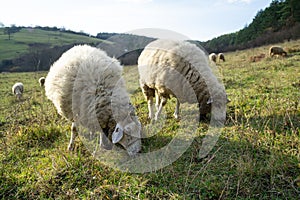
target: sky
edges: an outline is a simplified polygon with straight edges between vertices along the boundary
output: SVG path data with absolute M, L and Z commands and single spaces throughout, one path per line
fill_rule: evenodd
M 194 40 L 205 41 L 209 40 L 224 34 L 235 32 L 243 28 L 252 21 L 258 11 L 269 6 L 272 0 L 167 0 L 46 0 L 14 0 L 4 1 L 2 0 L 0 4 L 1 9 L 0 16 L 0 22 L 7 26 L 15 25 L 18 26 L 45 26 L 63 28 L 74 31 L 82 31 L 89 34 L 94 35 L 101 32 L 113 32 L 120 33 L 135 32 L 135 30 L 168 30 Z

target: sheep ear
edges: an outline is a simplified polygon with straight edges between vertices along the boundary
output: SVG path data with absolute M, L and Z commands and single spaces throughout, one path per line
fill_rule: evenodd
M 207 104 L 209 104 L 213 103 L 213 99 L 210 97 L 207 102 Z
M 121 125 L 117 124 L 114 131 L 112 135 L 112 141 L 114 144 L 120 142 L 123 137 L 123 127 Z

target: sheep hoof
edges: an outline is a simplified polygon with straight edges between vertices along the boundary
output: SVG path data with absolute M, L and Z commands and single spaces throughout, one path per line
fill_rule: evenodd
M 181 118 L 179 115 L 174 113 L 173 115 L 175 119 L 180 120 Z
M 74 151 L 75 147 L 75 145 L 74 144 L 69 144 L 68 147 L 68 149 L 66 150 L 70 151 Z

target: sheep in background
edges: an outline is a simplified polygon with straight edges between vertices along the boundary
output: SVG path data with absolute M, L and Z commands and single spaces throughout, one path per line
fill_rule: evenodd
M 17 98 L 19 100 L 20 100 L 23 94 L 24 88 L 24 87 L 23 83 L 19 82 L 15 83 L 12 87 L 12 91 L 13 93 Z
M 163 107 L 171 96 L 176 97 L 177 102 L 174 114 L 175 118 L 179 118 L 179 109 L 180 103 L 197 103 L 199 107 L 200 118 L 205 117 L 211 110 L 211 103 L 214 103 L 220 107 L 227 103 L 227 99 L 224 87 L 218 82 L 217 77 L 213 74 L 212 69 L 209 65 L 208 56 L 199 48 L 195 45 L 184 41 L 156 40 L 156 41 L 149 43 L 142 52 L 138 60 L 138 67 L 140 78 L 140 86 L 148 104 L 149 118 L 157 120 L 158 119 Z M 154 116 L 153 98 L 156 97 L 156 106 L 157 110 Z
M 221 59 L 224 63 L 225 61 L 225 57 L 223 53 L 218 53 L 218 57 L 219 63 Z
M 86 45 L 78 45 L 65 52 L 52 66 L 46 78 L 45 85 L 46 96 L 53 102 L 59 114 L 72 121 L 71 137 L 68 150 L 73 150 L 74 146 L 74 141 L 77 135 L 77 129 L 78 125 L 87 129 L 93 133 L 100 132 L 100 146 L 105 149 L 112 149 L 113 144 L 119 143 L 126 149 L 129 155 L 134 155 L 141 150 L 141 125 L 135 113 L 134 108 L 130 103 L 129 97 L 126 91 L 122 75 L 123 68 L 116 59 L 111 58 L 102 50 Z
M 41 77 L 40 79 L 39 77 L 39 83 L 41 87 L 43 87 L 45 83 L 45 77 Z
M 215 53 L 211 53 L 210 55 L 209 53 L 209 60 L 215 63 L 217 59 L 217 55 Z
M 277 46 L 271 46 L 269 49 L 269 56 L 272 57 L 275 55 L 282 56 L 284 57 L 287 56 L 287 52 L 282 49 L 284 48 Z

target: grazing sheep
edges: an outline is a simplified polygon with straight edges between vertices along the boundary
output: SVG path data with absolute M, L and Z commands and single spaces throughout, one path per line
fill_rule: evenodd
M 284 48 L 277 46 L 271 46 L 269 49 L 269 56 L 272 57 L 275 55 L 283 56 L 283 57 L 287 56 L 287 52 L 282 49 Z
M 218 60 L 220 61 L 221 59 L 224 63 L 225 61 L 225 57 L 223 53 L 219 53 L 218 56 Z
M 179 109 L 180 103 L 197 103 L 199 107 L 200 118 L 205 117 L 211 110 L 211 103 L 221 106 L 227 99 L 224 88 L 218 81 L 216 77 L 213 73 L 208 61 L 207 56 L 202 50 L 195 45 L 184 41 L 157 40 L 150 43 L 145 47 L 138 60 L 138 66 L 140 78 L 140 86 L 148 104 L 149 118 L 157 120 L 158 119 L 163 107 L 171 96 L 176 97 L 177 102 L 174 114 L 175 118 L 179 118 Z M 157 110 L 154 116 L 153 98 L 156 96 L 156 106 Z
M 41 77 L 40 79 L 39 77 L 39 83 L 41 87 L 43 87 L 45 83 L 45 77 Z
M 141 141 L 140 137 L 141 131 L 141 125 L 135 113 L 134 108 L 130 103 L 128 94 L 127 94 L 122 76 L 122 67 L 116 59 L 111 58 L 102 50 L 86 45 L 78 45 L 65 52 L 52 66 L 46 78 L 45 87 L 46 96 L 53 102 L 59 114 L 72 121 L 71 136 L 70 142 L 68 148 L 71 151 L 74 147 L 74 140 L 77 135 L 77 129 L 78 125 L 87 129 L 92 133 L 101 132 L 100 137 L 100 146 L 105 149 L 112 149 L 112 144 L 119 143 L 126 149 L 129 155 L 133 155 L 140 151 L 141 147 Z
M 17 98 L 19 100 L 20 100 L 23 94 L 24 88 L 24 87 L 23 83 L 19 82 L 15 83 L 12 87 L 12 91 L 13 93 Z
M 209 53 L 209 60 L 213 62 L 216 62 L 217 58 L 217 55 L 215 53 L 211 53 L 210 55 Z

